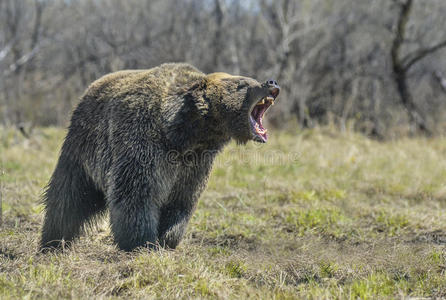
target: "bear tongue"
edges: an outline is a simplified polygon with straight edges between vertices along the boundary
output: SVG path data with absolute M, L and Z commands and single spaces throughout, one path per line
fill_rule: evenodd
M 266 105 L 258 105 L 254 108 L 253 113 L 254 117 L 256 121 L 260 126 L 263 130 L 263 116 L 266 110 Z
M 267 131 L 263 126 L 263 117 L 264 113 L 266 110 L 266 105 L 260 105 L 262 104 L 255 106 L 252 112 L 252 116 L 255 122 L 254 127 L 257 133 L 263 136 Z

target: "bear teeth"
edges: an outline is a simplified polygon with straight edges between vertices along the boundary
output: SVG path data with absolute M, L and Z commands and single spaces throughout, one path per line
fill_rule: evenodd
M 263 105 L 267 102 L 269 102 L 270 105 L 274 105 L 275 99 L 273 97 L 269 96 L 263 98 L 255 105 L 259 106 L 257 105 Z
M 259 105 L 264 105 L 265 103 L 265 98 L 263 98 L 256 104 Z

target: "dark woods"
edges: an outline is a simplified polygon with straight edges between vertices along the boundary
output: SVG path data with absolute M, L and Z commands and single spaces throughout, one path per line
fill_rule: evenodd
M 263 80 L 272 77 L 276 78 L 282 87 L 280 104 L 271 111 L 270 120 L 277 127 L 295 125 L 306 127 L 329 123 L 343 129 L 352 127 L 367 134 L 382 137 L 405 133 L 438 134 L 443 132 L 446 126 L 446 2 L 442 0 L 373 0 L 254 0 L 250 1 L 232 0 L 128 0 L 0 0 L 0 124 L 19 127 L 28 126 L 66 125 L 71 110 L 88 84 L 103 74 L 123 69 L 148 68 L 167 62 L 187 61 L 205 72 L 223 71 L 234 74 L 241 74 Z

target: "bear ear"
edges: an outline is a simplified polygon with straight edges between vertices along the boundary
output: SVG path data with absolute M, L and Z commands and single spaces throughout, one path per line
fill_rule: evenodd
M 206 76 L 207 81 L 211 84 L 218 84 L 221 80 L 230 79 L 234 77 L 234 76 L 227 73 L 221 72 L 217 72 L 215 73 L 211 73 L 207 75 Z
M 188 103 L 189 101 L 193 103 L 199 115 L 204 116 L 206 116 L 209 112 L 209 104 L 207 100 L 205 97 L 206 86 L 207 86 L 206 82 L 204 82 L 200 80 L 201 81 L 194 82 L 188 89 L 188 91 L 185 96 L 185 99 Z
M 219 91 L 225 88 L 229 82 L 236 81 L 239 79 L 239 76 L 234 76 L 227 73 L 221 72 L 216 72 L 218 73 L 213 73 L 206 75 L 205 80 L 204 80 L 209 88 L 213 89 L 214 90 Z

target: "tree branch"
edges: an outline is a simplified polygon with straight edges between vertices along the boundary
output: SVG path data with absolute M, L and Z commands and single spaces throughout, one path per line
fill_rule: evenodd
M 434 77 L 437 81 L 441 87 L 444 92 L 446 93 L 446 78 L 442 76 L 442 74 L 438 71 L 434 72 Z
M 424 58 L 429 55 L 445 47 L 446 47 L 446 40 L 443 41 L 431 47 L 417 51 L 417 52 L 406 56 L 403 60 L 402 64 L 404 65 L 404 69 L 407 71 L 416 63 Z

